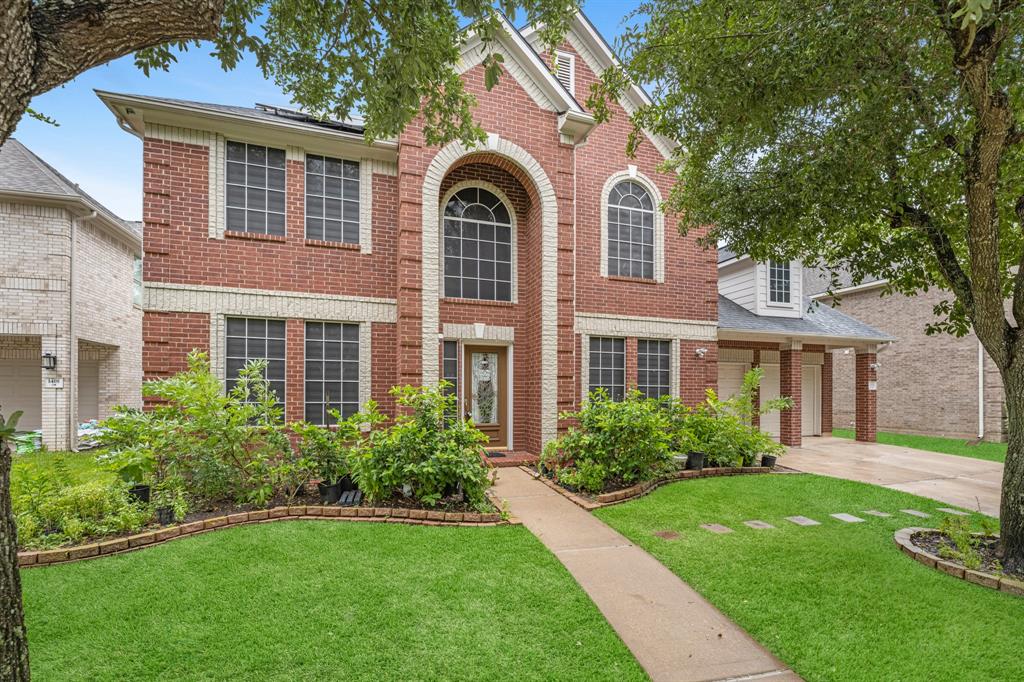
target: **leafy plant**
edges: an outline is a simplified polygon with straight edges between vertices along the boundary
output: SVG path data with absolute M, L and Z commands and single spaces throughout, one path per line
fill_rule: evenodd
M 481 450 L 488 439 L 467 420 L 453 419 L 456 397 L 445 390 L 451 385 L 442 381 L 437 387 L 393 387 L 390 392 L 396 397 L 400 412 L 391 427 L 374 431 L 351 450 L 349 458 L 353 477 L 369 501 L 406 498 L 431 507 L 437 506 L 461 494 L 469 505 L 482 511 L 488 507 L 485 493 L 491 483 Z
M 554 470 L 559 479 L 591 492 L 599 492 L 609 483 L 629 484 L 654 478 L 671 465 L 672 444 L 680 437 L 673 432 L 672 403 L 644 398 L 639 391 L 631 391 L 619 402 L 613 401 L 602 388 L 591 394 L 580 411 L 563 413 L 560 417 L 577 423 L 566 434 L 548 443 L 542 456 L 542 467 Z
M 336 424 L 332 427 L 319 426 L 305 421 L 292 423 L 288 426 L 298 437 L 297 448 L 301 456 L 309 460 L 315 468 L 314 474 L 320 481 L 330 484 L 337 481 L 350 472 L 349 455 L 361 447 L 366 434 L 386 418 L 379 412 L 375 401 L 370 400 L 364 409 L 343 419 L 337 409 L 328 410 Z
M 949 542 L 943 541 L 939 548 L 938 552 L 941 557 L 957 560 L 967 568 L 975 571 L 982 565 L 982 557 L 978 549 L 982 539 L 972 533 L 969 519 L 965 517 L 958 517 L 946 516 L 941 522 L 939 530 L 948 538 Z

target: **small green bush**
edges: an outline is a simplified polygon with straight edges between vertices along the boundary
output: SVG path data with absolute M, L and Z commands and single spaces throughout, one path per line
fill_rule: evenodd
M 393 387 L 391 393 L 396 397 L 400 412 L 392 426 L 374 431 L 350 453 L 349 461 L 354 479 L 370 502 L 405 498 L 433 508 L 461 494 L 469 505 L 479 510 L 486 510 L 488 506 L 485 494 L 491 483 L 481 450 L 488 439 L 468 421 L 452 418 L 456 405 L 455 394 L 446 394 L 447 382 L 443 382 L 437 387 Z
M 364 409 L 342 420 L 339 410 L 334 409 L 329 411 L 336 423 L 329 427 L 316 425 L 305 421 L 292 423 L 288 426 L 298 437 L 296 446 L 301 457 L 306 458 L 313 466 L 313 475 L 323 482 L 331 484 L 351 473 L 349 460 L 352 454 L 362 447 L 369 431 L 386 419 L 378 410 L 376 401 L 369 400 Z
M 546 445 L 542 461 L 544 467 L 555 472 L 560 480 L 588 492 L 602 492 L 608 485 L 630 484 L 655 478 L 672 464 L 672 444 L 678 436 L 674 433 L 671 401 L 646 399 L 637 391 L 630 391 L 621 402 L 612 401 L 602 388 L 592 393 L 579 412 L 563 413 L 560 418 L 573 420 L 577 423 L 566 434 Z

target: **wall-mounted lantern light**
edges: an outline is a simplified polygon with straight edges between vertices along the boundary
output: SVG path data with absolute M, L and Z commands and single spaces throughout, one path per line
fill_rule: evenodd
M 707 353 L 708 349 L 704 347 L 700 347 L 695 350 L 695 352 L 696 356 L 703 359 Z
M 55 370 L 57 365 L 57 356 L 52 353 L 44 353 L 42 356 L 42 368 L 49 370 Z

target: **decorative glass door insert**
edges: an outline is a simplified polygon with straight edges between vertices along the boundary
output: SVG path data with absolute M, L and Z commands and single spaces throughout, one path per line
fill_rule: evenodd
M 471 408 L 472 420 L 477 424 L 494 424 L 498 422 L 498 397 L 499 393 L 498 354 L 494 352 L 471 352 L 471 377 L 472 385 Z

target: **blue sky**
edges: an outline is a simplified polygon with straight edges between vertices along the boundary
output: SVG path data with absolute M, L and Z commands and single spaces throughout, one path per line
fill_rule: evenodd
M 167 72 L 154 72 L 148 78 L 134 66 L 130 56 L 88 71 L 72 82 L 36 98 L 31 104 L 34 109 L 56 120 L 60 126 L 54 127 L 26 117 L 17 126 L 15 137 L 118 215 L 129 220 L 141 220 L 141 140 L 119 129 L 112 115 L 94 94 L 94 89 L 172 97 L 245 106 L 261 103 L 289 105 L 288 99 L 275 84 L 264 79 L 250 58 L 233 71 L 225 73 L 203 47 L 180 55 L 177 63 Z M 586 14 L 611 44 L 619 34 L 623 18 L 640 0 L 588 0 L 583 4 Z

